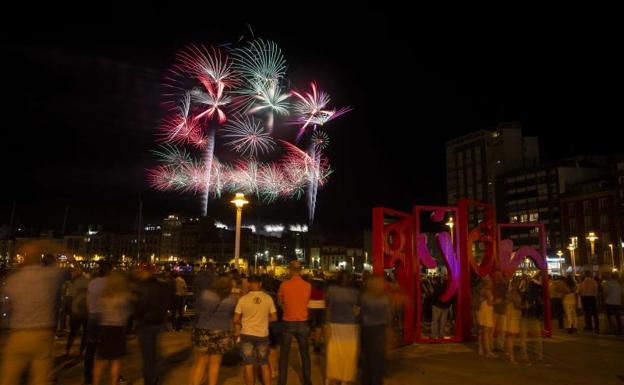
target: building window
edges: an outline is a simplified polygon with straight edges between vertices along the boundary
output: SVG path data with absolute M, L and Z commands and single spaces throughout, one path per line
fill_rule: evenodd
M 577 228 L 576 223 L 577 225 L 576 219 L 571 219 L 569 222 L 569 230 L 570 234 L 574 234 L 577 232 Z
M 607 228 L 608 228 L 609 223 L 608 219 L 608 215 L 607 214 L 604 214 L 600 215 L 600 228 L 604 229 Z
M 518 223 L 518 216 L 514 215 L 515 216 L 510 216 L 509 220 L 511 224 L 512 223 Z
M 572 202 L 568 203 L 568 215 L 572 217 L 576 216 L 576 205 L 573 203 L 575 202 Z
M 591 215 L 585 215 L 584 218 L 584 226 L 585 230 L 588 230 L 592 228 L 592 219 Z
M 598 202 L 599 204 L 599 209 L 603 210 L 607 208 L 607 198 L 600 198 Z
M 526 214 L 521 214 L 520 217 L 520 223 L 524 223 L 528 222 L 528 215 Z
M 586 214 L 589 212 L 590 208 L 590 201 L 586 200 L 582 202 L 583 208 L 583 213 Z
M 534 212 L 529 214 L 529 222 L 538 222 L 539 220 L 539 214 L 536 212 Z

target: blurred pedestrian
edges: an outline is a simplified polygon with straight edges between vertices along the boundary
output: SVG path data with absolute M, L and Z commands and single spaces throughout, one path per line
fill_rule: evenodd
M 207 370 L 208 373 L 208 385 L 217 385 L 219 373 L 223 355 L 235 347 L 235 340 L 232 320 L 237 302 L 237 296 L 232 293 L 233 281 L 230 276 L 225 274 L 212 280 L 211 288 L 204 288 L 198 295 L 196 302 L 197 319 L 192 334 L 192 339 L 195 357 L 191 374 L 191 385 L 200 385 Z
M 564 294 L 562 298 L 562 302 L 565 315 L 565 325 L 567 332 L 571 334 L 577 332 L 577 315 L 576 311 L 577 307 L 577 291 L 578 291 L 575 279 L 570 275 L 565 278 L 565 285 L 563 289 Z
M 136 322 L 138 338 L 142 356 L 142 369 L 144 385 L 153 385 L 157 384 L 158 337 L 161 332 L 166 328 L 165 324 L 167 319 L 167 311 L 171 308 L 172 288 L 165 280 L 160 279 L 153 274 L 150 266 L 145 266 L 138 271 L 136 277 L 138 281 L 135 290 L 135 304 L 134 315 Z
M 240 336 L 241 354 L 243 360 L 245 381 L 246 385 L 255 385 L 255 367 L 259 367 L 261 372 L 262 382 L 265 385 L 271 385 L 271 370 L 268 359 L 270 347 L 269 338 L 269 322 L 277 320 L 276 308 L 272 298 L 261 290 L 262 286 L 260 276 L 253 275 L 248 278 L 249 292 L 245 295 L 241 297 L 235 309 L 234 322 L 237 332 Z
M 557 320 L 558 328 L 563 330 L 564 320 L 564 315 L 562 302 L 563 292 L 564 291 L 563 287 L 564 283 L 562 278 L 554 275 L 553 279 L 549 280 L 549 290 L 552 312 L 552 318 Z
M 508 288 L 508 280 L 505 278 L 500 270 L 495 270 L 493 274 L 494 313 L 494 320 L 495 322 L 493 334 L 494 342 L 493 350 L 504 351 L 504 345 L 506 325 L 506 321 L 507 299 L 506 299 Z
M 479 306 L 477 312 L 477 318 L 479 326 L 479 354 L 488 357 L 495 357 L 493 351 L 493 345 L 494 315 L 494 296 L 492 291 L 493 285 L 492 280 L 488 277 L 484 277 L 479 292 Z
M 520 332 L 520 327 L 522 312 L 522 297 L 519 289 L 520 279 L 514 279 L 511 283 L 511 289 L 507 295 L 506 314 L 506 329 L 505 352 L 508 358 L 511 363 L 516 363 L 515 356 L 515 342 Z
M 598 283 L 592 276 L 591 271 L 586 270 L 584 276 L 585 276 L 578 288 L 585 320 L 584 331 L 592 331 L 599 332 L 599 320 L 597 310 Z
M 326 371 L 326 379 L 331 382 L 348 383 L 354 383 L 356 379 L 359 345 L 360 330 L 358 320 L 360 309 L 360 300 L 358 290 L 353 286 L 353 282 L 349 273 L 342 271 L 337 275 L 335 282 L 328 287 L 326 300 L 328 312 L 327 322 L 328 335 L 326 352 L 327 356 Z
M 289 356 L 292 339 L 296 338 L 302 362 L 303 385 L 311 385 L 311 368 L 309 346 L 308 306 L 311 295 L 311 284 L 303 280 L 301 276 L 302 267 L 300 261 L 294 260 L 289 264 L 290 279 L 282 283 L 279 288 L 278 297 L 284 312 L 282 324 L 282 342 L 280 350 L 279 379 L 278 385 L 286 385 L 287 379 Z
M 445 329 L 450 308 L 452 304 L 452 299 L 443 302 L 440 298 L 446 289 L 445 279 L 442 277 L 438 277 L 433 286 L 432 324 L 432 339 L 441 340 L 445 337 Z
M 121 362 L 121 358 L 126 352 L 126 327 L 131 311 L 131 307 L 129 286 L 126 274 L 116 271 L 105 278 L 100 300 L 100 341 L 97 346 L 96 353 L 96 358 L 93 375 L 93 385 L 99 385 L 106 365 L 110 364 L 110 377 L 112 385 L 116 385 L 120 379 Z
M 321 352 L 322 338 L 322 332 L 325 321 L 326 304 L 325 299 L 325 281 L 321 279 L 315 278 L 310 281 L 312 287 L 310 300 L 308 306 L 310 326 L 312 334 L 312 340 L 314 352 L 319 353 Z
M 101 335 L 101 315 L 102 311 L 101 298 L 106 282 L 106 278 L 110 273 L 112 269 L 112 265 L 106 261 L 101 261 L 98 267 L 97 277 L 91 280 L 88 285 L 87 292 L 87 305 L 88 309 L 87 332 L 84 360 L 84 375 L 85 385 L 92 384 L 93 378 L 93 370 L 97 345 L 100 340 Z
M 522 302 L 522 311 L 520 323 L 520 352 L 522 360 L 529 363 L 529 344 L 531 344 L 531 355 L 539 361 L 543 361 L 543 346 L 542 342 L 543 318 L 543 294 L 541 277 L 539 273 L 531 279 L 527 277 L 524 278 L 524 284 L 521 292 Z
M 384 281 L 383 276 L 371 276 L 367 279 L 364 292 L 361 299 L 362 331 L 362 375 L 361 377 L 363 385 L 382 385 L 385 372 L 385 354 L 386 342 L 385 337 L 387 329 L 389 325 L 391 314 L 391 306 L 389 297 L 384 291 Z
M 72 298 L 70 320 L 70 330 L 65 351 L 66 356 L 69 356 L 73 345 L 73 342 L 79 330 L 81 331 L 81 338 L 79 350 L 79 355 L 82 356 L 86 346 L 87 327 L 88 317 L 87 294 L 89 279 L 85 273 L 77 266 L 72 277 L 71 294 Z
M 612 272 L 608 281 L 603 284 L 603 288 L 605 308 L 607 316 L 608 328 L 608 332 L 618 335 L 622 334 L 621 312 L 622 288 L 619 279 L 619 274 L 616 272 Z M 615 318 L 615 323 L 613 323 L 613 318 Z
M 15 385 L 19 384 L 24 371 L 30 369 L 30 383 L 35 384 L 50 384 L 52 379 L 51 375 L 53 356 L 54 331 L 56 326 L 56 316 L 59 304 L 59 295 L 61 286 L 66 277 L 61 270 L 53 266 L 42 266 L 41 252 L 39 250 L 24 255 L 24 263 L 7 279 L 4 290 L 4 295 L 8 297 L 9 313 L 9 327 L 10 331 L 2 353 L 2 368 L 0 372 L 0 385 Z
M 177 273 L 175 280 L 174 314 L 174 331 L 180 331 L 183 327 L 184 320 L 185 302 L 187 285 L 181 273 Z

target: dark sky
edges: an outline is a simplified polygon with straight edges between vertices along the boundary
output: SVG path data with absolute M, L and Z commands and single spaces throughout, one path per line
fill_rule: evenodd
M 161 116 L 160 87 L 164 71 L 173 63 L 175 52 L 188 43 L 224 43 L 237 40 L 251 23 L 256 36 L 274 40 L 282 47 L 289 64 L 288 78 L 301 89 L 312 79 L 331 94 L 335 106 L 350 105 L 355 109 L 326 128 L 332 140 L 328 152 L 334 171 L 329 184 L 319 192 L 316 225 L 329 229 L 361 230 L 369 225 L 372 206 L 381 205 L 407 210 L 415 203 L 445 203 L 444 141 L 476 129 L 493 127 L 500 120 L 520 120 L 527 135 L 539 135 L 543 160 L 570 155 L 618 150 L 615 132 L 621 128 L 622 74 L 621 44 L 606 26 L 558 25 L 551 21 L 470 25 L 442 23 L 426 28 L 414 27 L 420 21 L 375 13 L 368 16 L 332 18 L 311 26 L 295 18 L 244 20 L 218 24 L 212 22 L 166 25 L 164 19 L 127 23 L 123 22 L 39 25 L 17 34 L 5 34 L 1 42 L 4 101 L 0 206 L 0 223 L 7 223 L 12 202 L 17 201 L 17 219 L 24 224 L 60 227 L 65 205 L 70 206 L 69 227 L 82 223 L 134 223 L 139 196 L 143 198 L 146 221 L 155 221 L 170 212 L 199 216 L 198 197 L 154 192 L 147 184 L 144 171 L 156 163 L 149 151 L 155 147 L 154 136 Z M 305 201 L 294 201 L 262 206 L 254 203 L 246 212 L 247 219 L 305 221 Z M 227 219 L 234 214 L 224 201 L 211 203 L 210 215 Z

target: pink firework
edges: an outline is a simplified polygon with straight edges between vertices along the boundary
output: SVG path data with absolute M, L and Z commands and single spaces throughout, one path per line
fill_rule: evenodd
M 296 141 L 299 141 L 308 126 L 313 125 L 315 131 L 317 124 L 321 126 L 330 121 L 350 111 L 351 107 L 344 107 L 337 110 L 326 108 L 330 101 L 329 95 L 322 90 L 318 90 L 315 82 L 310 82 L 311 92 L 300 93 L 296 91 L 292 91 L 292 95 L 298 99 L 293 106 L 294 112 L 296 117 L 294 123 L 298 124 L 302 124 L 297 134 Z

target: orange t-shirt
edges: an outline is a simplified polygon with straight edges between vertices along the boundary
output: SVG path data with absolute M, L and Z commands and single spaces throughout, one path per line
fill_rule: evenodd
M 302 279 L 300 276 L 296 276 L 287 281 L 283 282 L 280 286 L 278 296 L 282 304 L 284 312 L 283 317 L 284 321 L 308 321 L 308 305 L 311 294 L 311 284 Z

